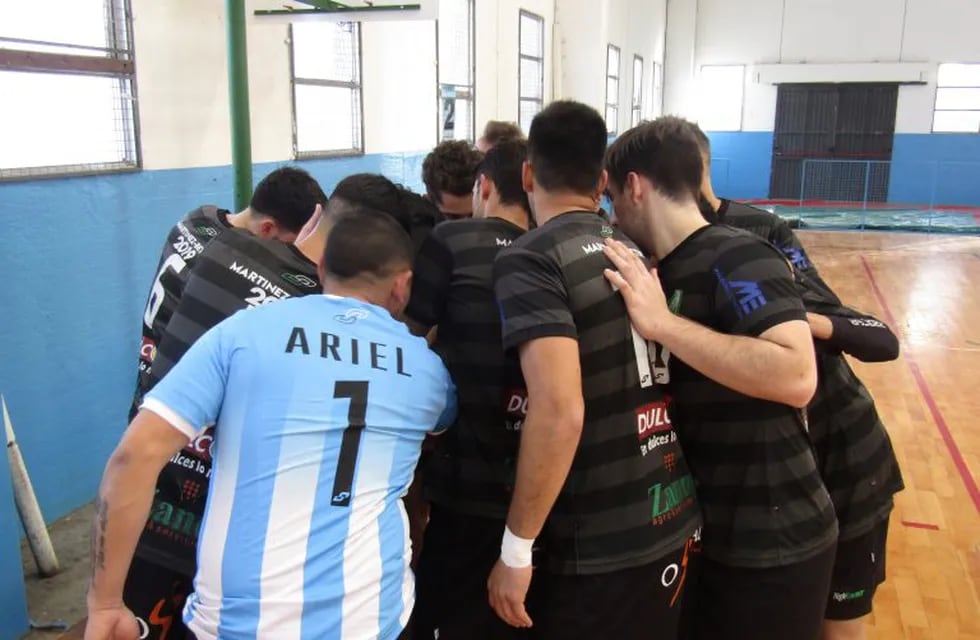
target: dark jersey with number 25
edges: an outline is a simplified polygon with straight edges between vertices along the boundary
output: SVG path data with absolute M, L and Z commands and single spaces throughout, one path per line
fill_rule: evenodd
M 239 311 L 283 299 L 321 292 L 316 265 L 300 253 L 294 245 L 258 238 L 244 230 L 232 229 L 223 233 L 207 246 L 188 276 L 181 298 L 163 332 L 152 372 L 152 383 L 159 381 L 201 336 L 214 326 Z M 137 549 L 141 557 L 193 576 L 198 526 L 203 515 L 211 467 L 210 445 L 214 433 L 209 429 L 168 462 L 159 476 L 151 514 Z
M 600 574 L 649 564 L 682 547 L 700 523 L 694 485 L 671 421 L 667 396 L 657 379 L 658 370 L 648 344 L 632 327 L 623 299 L 606 280 L 603 270 L 611 266 L 602 249 L 605 237 L 614 237 L 636 247 L 594 211 L 563 213 L 517 239 L 497 257 L 494 267 L 495 291 L 500 307 L 504 348 L 515 349 L 526 342 L 549 337 L 568 337 L 578 342 L 585 413 L 581 439 L 567 478 L 542 533 L 549 571 L 567 574 Z M 534 397 L 527 398 L 533 411 Z
M 208 204 L 190 212 L 171 229 L 164 245 L 142 319 L 142 336 L 139 355 L 137 384 L 129 417 L 131 421 L 138 410 L 144 395 L 152 388 L 151 375 L 153 363 L 162 334 L 178 304 L 191 269 L 207 244 L 230 226 L 226 219 L 229 212 Z

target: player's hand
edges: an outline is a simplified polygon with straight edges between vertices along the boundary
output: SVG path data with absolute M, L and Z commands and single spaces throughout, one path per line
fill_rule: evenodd
M 527 628 L 532 626 L 532 621 L 525 609 L 525 600 L 530 584 L 533 569 L 531 565 L 523 568 L 511 568 L 498 559 L 490 575 L 488 582 L 489 601 L 491 606 L 500 618 L 513 627 Z
M 133 613 L 123 606 L 113 608 L 90 610 L 89 612 L 84 635 L 84 640 L 140 640 L 140 627 Z
M 671 319 L 672 315 L 655 268 L 649 270 L 641 257 L 632 251 L 622 242 L 611 239 L 605 239 L 604 253 L 617 269 L 605 269 L 604 274 L 607 279 L 622 295 L 634 326 L 643 338 L 656 341 L 661 332 L 660 327 Z
M 323 211 L 323 204 L 317 204 L 312 215 L 299 232 L 293 244 L 299 244 L 308 238 L 316 229 L 322 217 Z

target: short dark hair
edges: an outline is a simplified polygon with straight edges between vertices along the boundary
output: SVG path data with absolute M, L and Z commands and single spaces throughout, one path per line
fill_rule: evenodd
M 384 212 L 391 216 L 408 232 L 411 228 L 410 216 L 406 213 L 402 196 L 404 189 L 383 175 L 367 173 L 359 173 L 344 178 L 334 188 L 326 212 L 331 217 L 353 210 L 359 206 Z
M 345 281 L 361 277 L 378 278 L 388 277 L 401 270 L 411 268 L 413 257 L 412 242 L 405 230 L 388 213 L 357 204 L 338 215 L 334 221 L 325 246 L 322 263 L 326 274 L 338 280 Z
M 524 190 L 522 177 L 523 165 L 527 157 L 527 142 L 520 139 L 506 139 L 499 142 L 487 152 L 481 165 L 478 173 L 493 181 L 500 195 L 501 205 L 519 205 L 530 213 L 530 206 L 527 194 Z
M 313 214 L 317 204 L 326 205 L 327 198 L 317 182 L 309 173 L 297 167 L 286 166 L 274 170 L 259 182 L 254 191 L 250 203 L 250 208 L 254 213 L 270 217 L 282 227 L 293 232 L 298 232 Z
M 528 138 L 528 159 L 534 171 L 535 180 L 547 191 L 567 190 L 580 194 L 591 193 L 600 181 L 608 134 L 605 122 L 595 109 L 584 104 L 572 101 L 556 101 L 537 114 L 532 121 Z
M 671 199 L 682 200 L 690 199 L 697 201 L 703 174 L 702 155 L 695 136 L 688 122 L 680 118 L 666 116 L 638 126 L 621 135 L 610 147 L 606 160 L 606 166 L 611 184 L 621 190 L 629 173 L 634 172 L 649 179 L 658 190 Z
M 403 209 L 409 221 L 408 233 L 411 237 L 415 253 L 421 248 L 422 243 L 436 225 L 444 220 L 444 217 L 435 204 L 421 195 L 403 188 L 401 192 Z
M 472 192 L 477 173 L 477 169 L 482 159 L 482 154 L 467 142 L 461 141 L 445 141 L 436 146 L 424 159 L 422 175 L 428 196 L 437 205 L 442 204 L 440 193 L 445 192 L 457 196 L 464 196 Z
M 524 139 L 524 135 L 521 129 L 516 123 L 503 121 L 491 120 L 486 123 L 481 137 L 486 143 L 492 147 L 499 143 L 501 140 L 510 139 Z
M 688 122 L 689 126 L 697 141 L 699 148 L 704 156 L 710 159 L 711 153 L 711 143 L 709 138 L 696 122 Z

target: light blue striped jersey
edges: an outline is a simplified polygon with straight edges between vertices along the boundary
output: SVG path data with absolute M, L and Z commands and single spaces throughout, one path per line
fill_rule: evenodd
M 314 295 L 241 311 L 206 333 L 148 396 L 143 405 L 191 437 L 206 425 L 217 422 L 209 494 L 198 547 L 198 570 L 183 618 L 199 639 L 395 639 L 406 625 L 414 600 L 407 518 L 400 498 L 408 491 L 425 434 L 449 425 L 455 416 L 455 389 L 440 359 L 383 308 L 348 298 Z

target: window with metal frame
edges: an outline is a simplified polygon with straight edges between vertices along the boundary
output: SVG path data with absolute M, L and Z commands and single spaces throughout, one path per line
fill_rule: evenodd
M 475 140 L 475 0 L 440 0 L 437 28 L 440 140 Z
M 360 22 L 298 22 L 291 25 L 290 30 L 294 120 L 293 130 L 294 152 L 297 158 L 307 158 L 346 155 L 357 155 L 363 153 L 363 112 L 362 107 Z
M 0 150 L 0 181 L 133 170 L 140 166 L 131 21 L 129 0 L 48 0 L 44 2 L 0 2 Z
M 701 67 L 698 82 L 698 102 L 699 110 L 698 123 L 704 131 L 739 131 L 742 127 L 742 119 L 745 72 L 745 65 L 706 65 Z
M 522 10 L 519 15 L 519 74 L 518 78 L 519 94 L 519 125 L 526 134 L 534 117 L 544 106 L 544 70 L 545 46 L 544 17 Z
M 635 127 L 641 123 L 644 117 L 643 100 L 643 88 L 644 62 L 642 57 L 634 54 L 633 63 L 632 94 L 631 117 L 631 126 Z
M 663 114 L 663 64 L 654 61 L 652 70 L 653 86 L 653 116 L 658 117 Z
M 606 83 L 605 116 L 608 134 L 613 135 L 618 134 L 619 101 L 620 48 L 610 43 L 607 48 Z
M 957 132 L 980 133 L 980 64 L 939 64 L 933 126 L 933 132 Z

